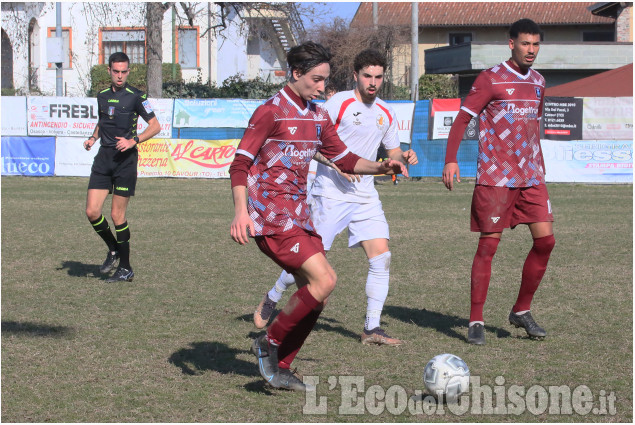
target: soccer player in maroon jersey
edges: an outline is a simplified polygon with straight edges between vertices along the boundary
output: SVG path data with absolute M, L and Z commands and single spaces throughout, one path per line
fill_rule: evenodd
M 405 166 L 399 161 L 391 160 L 380 163 L 366 160 L 350 152 L 340 139 L 327 113 L 311 102 L 323 95 L 326 80 L 329 76 L 331 53 L 320 45 L 310 41 L 290 49 L 287 55 L 290 78 L 287 85 L 255 111 L 240 143 L 230 170 L 235 216 L 231 224 L 231 237 L 240 244 L 247 244 L 251 235 L 262 252 L 294 276 L 299 288 L 268 328 L 266 334 L 254 339 L 252 351 L 258 360 L 259 370 L 264 379 L 274 387 L 303 391 L 310 390 L 290 369 L 291 364 L 317 320 L 336 283 L 336 274 L 327 261 L 320 236 L 315 232 L 306 200 L 307 191 L 306 182 L 310 161 L 318 151 L 345 172 L 355 174 L 407 173 Z
M 511 25 L 509 43 L 511 59 L 481 72 L 475 81 L 456 118 L 449 135 L 442 181 L 449 190 L 453 189 L 455 175 L 460 183 L 460 174 L 456 156 L 465 129 L 471 118 L 478 116 L 480 123 L 477 177 L 472 200 L 471 215 L 471 230 L 481 233 L 471 272 L 471 308 L 468 336 L 468 343 L 480 345 L 485 343 L 483 311 L 491 276 L 491 264 L 504 228 L 514 228 L 519 224 L 527 224 L 533 239 L 533 245 L 524 263 L 519 294 L 509 316 L 510 323 L 517 327 L 523 327 L 531 338 L 541 338 L 546 336 L 545 330 L 537 325 L 530 312 L 531 302 L 545 272 L 550 255 L 555 243 L 552 224 L 553 216 L 545 181 L 545 166 L 540 144 L 540 120 L 543 109 L 545 82 L 543 76 L 531 68 L 540 49 L 540 27 L 530 19 L 521 19 Z

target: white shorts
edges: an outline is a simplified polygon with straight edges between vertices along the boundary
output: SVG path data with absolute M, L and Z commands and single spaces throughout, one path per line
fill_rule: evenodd
M 362 203 L 348 202 L 326 198 L 322 196 L 313 196 L 310 201 L 311 217 L 317 232 L 322 238 L 325 251 L 330 250 L 334 238 L 345 229 L 348 228 L 348 246 L 352 248 L 361 246 L 359 242 L 380 238 L 389 239 L 389 229 L 382 206 L 382 202 L 378 200 L 371 203 Z

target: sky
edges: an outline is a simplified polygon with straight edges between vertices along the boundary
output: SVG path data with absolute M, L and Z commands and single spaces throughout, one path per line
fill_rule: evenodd
M 300 2 L 303 4 L 314 7 L 316 12 L 314 23 L 311 23 L 304 20 L 305 29 L 309 29 L 314 25 L 319 25 L 336 17 L 342 18 L 349 24 L 356 12 L 360 2 L 347 2 L 331 1 L 329 2 Z

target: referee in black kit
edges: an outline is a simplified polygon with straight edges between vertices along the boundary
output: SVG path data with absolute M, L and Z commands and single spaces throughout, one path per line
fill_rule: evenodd
M 129 72 L 129 58 L 125 53 L 117 52 L 110 56 L 108 63 L 108 72 L 111 77 L 111 87 L 100 92 L 97 96 L 99 119 L 92 136 L 84 142 L 84 148 L 89 151 L 97 139 L 101 139 L 100 148 L 94 159 L 87 191 L 86 214 L 94 229 L 109 247 L 107 257 L 100 269 L 101 274 L 110 272 L 119 260 L 118 268 L 106 282 L 132 281 L 134 276 L 130 262 L 130 232 L 126 218 L 126 211 L 130 197 L 134 195 L 137 177 L 138 144 L 150 139 L 160 132 L 160 125 L 151 107 L 146 94 L 126 83 Z M 111 215 L 116 231 L 116 239 L 113 235 L 109 225 L 102 213 L 103 204 L 109 193 L 113 193 Z M 137 136 L 137 122 L 139 114 L 149 125 L 144 132 Z

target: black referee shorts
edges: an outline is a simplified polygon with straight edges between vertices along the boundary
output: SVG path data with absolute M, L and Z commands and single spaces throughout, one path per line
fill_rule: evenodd
M 121 152 L 114 147 L 107 147 L 101 146 L 94 160 L 89 181 L 88 189 L 108 189 L 110 193 L 125 197 L 134 196 L 137 177 L 138 150 L 134 148 Z

